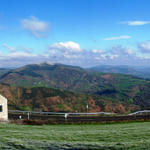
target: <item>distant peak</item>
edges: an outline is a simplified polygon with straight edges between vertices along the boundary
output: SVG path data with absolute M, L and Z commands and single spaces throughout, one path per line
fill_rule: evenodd
M 55 65 L 55 63 L 49 62 L 44 62 L 39 64 L 37 64 L 41 66 L 46 65 Z

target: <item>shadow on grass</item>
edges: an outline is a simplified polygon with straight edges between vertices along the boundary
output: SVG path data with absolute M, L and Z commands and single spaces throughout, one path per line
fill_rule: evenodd
M 17 150 L 142 150 L 140 149 L 144 150 L 148 150 L 150 147 L 150 145 L 149 144 L 144 146 L 143 148 L 143 144 L 142 147 L 132 146 L 131 147 L 123 144 L 121 143 L 117 143 L 116 145 L 112 146 L 102 146 L 98 145 L 82 144 L 71 144 L 63 143 L 65 144 L 59 143 L 51 143 L 47 142 L 37 143 L 30 142 L 27 144 L 28 143 L 22 144 L 16 144 L 11 142 L 7 142 L 9 143 L 5 143 L 2 147 L 2 145 L 0 145 L 0 149 L 4 150 L 8 149 Z

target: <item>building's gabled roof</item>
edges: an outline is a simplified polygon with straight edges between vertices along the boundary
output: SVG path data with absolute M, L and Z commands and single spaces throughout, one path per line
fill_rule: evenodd
M 6 101 L 8 100 L 4 97 L 5 96 L 0 95 L 0 103 Z

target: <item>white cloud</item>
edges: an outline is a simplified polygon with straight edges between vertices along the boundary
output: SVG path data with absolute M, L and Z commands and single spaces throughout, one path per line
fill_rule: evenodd
M 125 47 L 124 47 L 120 45 L 116 46 L 115 46 L 111 48 L 108 52 L 110 55 L 116 55 L 125 57 L 126 55 L 127 57 L 130 56 L 135 55 L 134 51 L 132 49 Z
M 126 24 L 130 26 L 140 26 L 148 24 L 150 24 L 150 21 L 128 21 L 126 22 L 121 22 L 121 24 Z
M 31 49 L 30 49 L 26 47 L 22 46 L 17 49 L 19 49 L 25 52 L 30 53 L 31 53 Z
M 30 57 L 36 57 L 38 55 L 29 53 L 23 52 L 15 52 L 7 55 L 7 56 L 11 58 L 17 58 Z
M 138 57 L 141 59 L 144 60 L 150 60 L 150 55 L 143 55 Z
M 50 49 L 57 49 L 65 51 L 79 52 L 83 51 L 82 50 L 79 44 L 75 42 L 71 41 L 67 41 L 69 42 L 63 42 L 55 43 L 51 45 L 50 44 Z
M 113 37 L 103 39 L 105 40 L 113 40 L 126 39 L 130 39 L 132 37 L 127 35 L 121 35 L 123 36 Z
M 119 57 L 119 55 L 115 54 L 116 55 L 112 55 L 111 54 L 110 59 L 112 59 L 112 60 Z
M 111 64 L 115 65 L 119 64 L 126 64 L 124 65 L 132 64 L 136 63 L 134 64 L 138 63 L 136 62 L 131 62 L 137 59 L 138 60 L 140 59 L 135 51 L 130 48 L 126 48 L 121 46 L 115 46 L 109 49 L 105 50 L 98 49 L 88 50 L 83 49 L 78 45 L 78 49 L 76 46 L 70 47 L 69 45 L 69 48 L 67 42 L 59 42 L 61 43 L 57 43 L 50 45 L 48 53 L 49 55 L 50 60 L 52 60 L 59 63 L 63 63 L 73 65 L 79 65 L 88 67 L 89 66 L 101 64 Z M 70 50 L 73 49 L 75 50 Z M 82 50 L 80 51 L 81 48 Z
M 100 55 L 101 59 L 105 59 L 106 61 L 107 54 L 102 54 Z
M 0 53 L 0 67 L 17 67 L 29 64 L 42 63 L 40 62 L 48 61 L 49 59 L 48 57 L 48 59 L 43 55 L 32 54 L 30 53 L 31 54 L 24 52 L 13 52 L 15 53 L 3 54 L 5 53 Z
M 37 18 L 33 16 L 31 17 L 30 18 L 21 20 L 21 22 L 23 29 L 24 29 L 28 31 L 32 33 L 31 34 L 37 38 L 39 38 L 47 36 L 47 34 L 49 30 L 49 28 L 50 28 L 48 23 L 44 21 L 42 21 Z
M 0 67 L 10 66 L 8 67 L 20 66 L 28 64 L 46 62 L 59 63 L 72 65 L 88 67 L 96 65 L 102 65 L 100 64 L 111 65 L 137 65 L 146 64 L 146 65 L 150 64 L 150 53 L 140 53 L 140 51 L 134 51 L 133 49 L 121 46 L 115 46 L 110 48 L 106 50 L 97 49 L 89 50 L 82 49 L 79 44 L 72 41 L 68 41 L 70 42 L 62 42 L 51 44 L 45 54 L 37 54 L 33 53 L 34 51 L 29 53 L 27 52 L 29 49 L 26 50 L 22 49 L 19 52 L 17 47 L 15 52 L 5 53 L 0 52 Z M 138 44 L 138 47 L 141 51 L 146 49 L 150 51 L 150 41 L 149 41 Z M 4 44 L 5 47 L 8 44 Z M 140 44 L 141 47 L 139 47 Z
M 93 49 L 92 52 L 95 53 L 102 53 L 103 51 L 104 50 L 97 49 Z
M 131 49 L 127 49 L 126 52 L 128 55 L 133 55 L 134 53 L 135 52 Z
M 8 45 L 9 44 L 3 43 L 2 46 L 3 47 L 10 51 L 12 53 L 19 51 L 19 52 L 23 51 L 29 53 L 31 53 L 31 49 L 28 48 L 24 46 L 15 47 L 15 48 Z
M 139 48 L 141 52 L 148 53 L 150 53 L 150 41 L 145 41 L 147 42 L 143 42 L 138 45 L 138 49 Z
M 80 57 L 78 55 L 74 55 L 64 54 L 63 56 L 66 58 L 71 59 L 75 59 Z
M 7 49 L 11 52 L 15 52 L 17 50 L 15 48 L 11 47 L 5 43 L 3 43 L 2 46 Z

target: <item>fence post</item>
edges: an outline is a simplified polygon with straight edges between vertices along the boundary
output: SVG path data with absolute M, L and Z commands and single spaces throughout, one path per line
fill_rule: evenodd
M 68 114 L 66 112 L 64 116 L 65 118 L 65 123 L 67 120 Z
M 28 121 L 30 118 L 30 113 L 28 111 L 27 116 L 28 114 Z
M 89 108 L 88 104 L 86 106 L 87 112 L 88 114 L 88 106 Z

